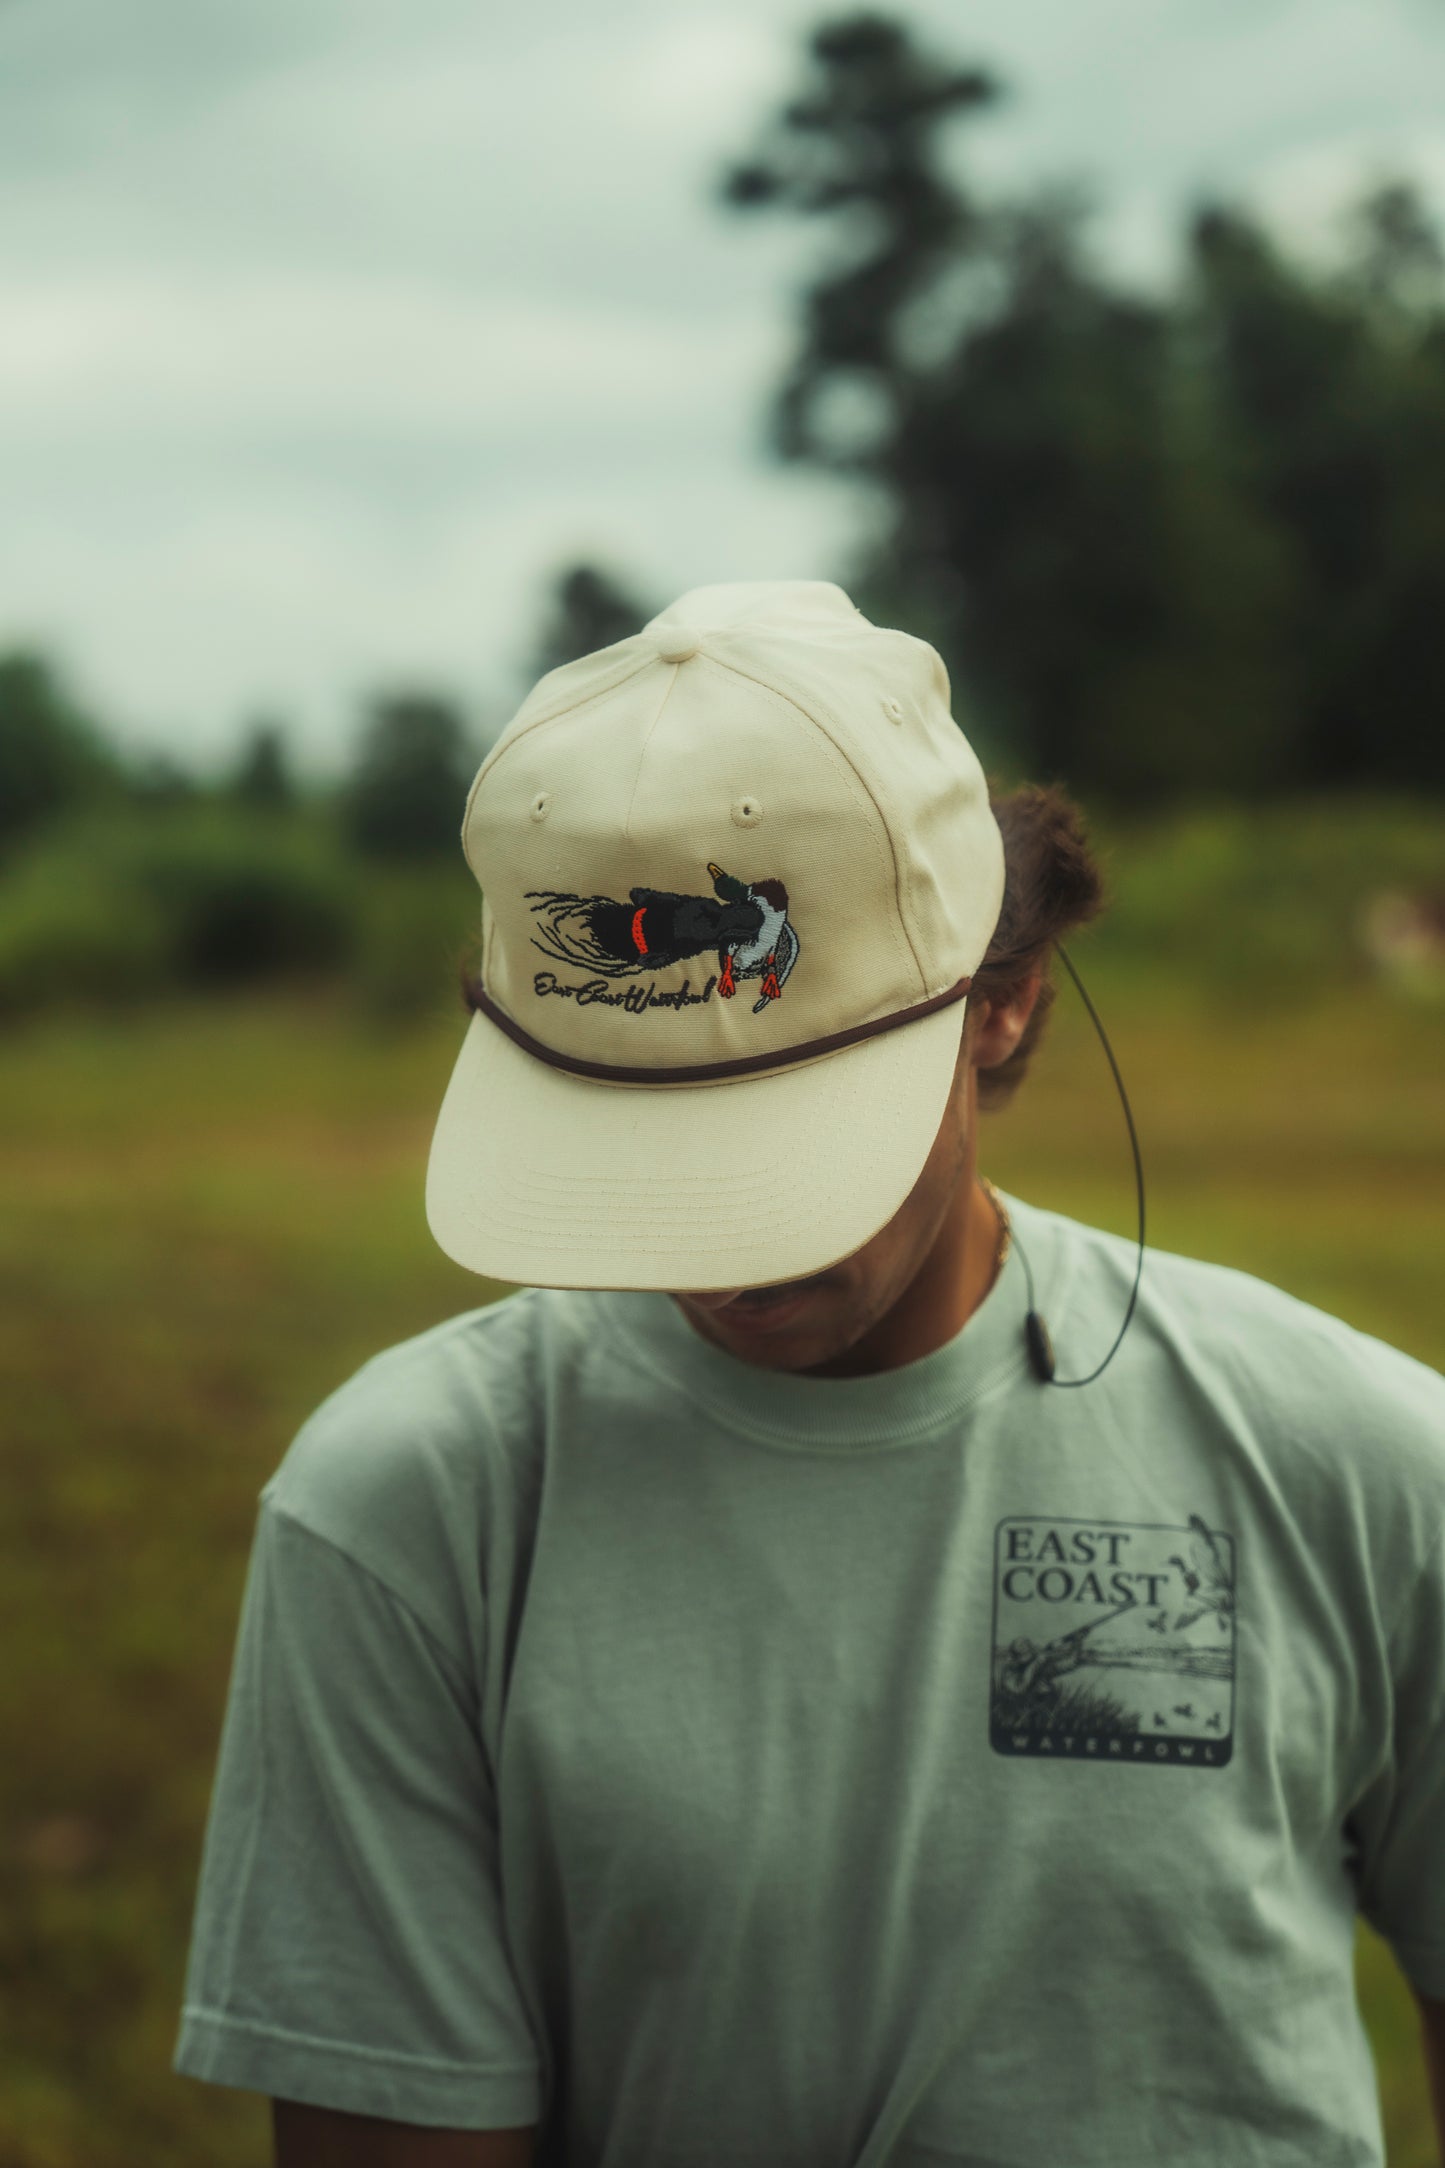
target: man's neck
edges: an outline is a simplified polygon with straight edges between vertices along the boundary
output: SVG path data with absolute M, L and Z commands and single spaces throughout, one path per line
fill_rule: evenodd
M 810 1375 L 842 1378 L 875 1374 L 918 1361 L 953 1339 L 982 1303 L 995 1281 L 1002 1249 L 1003 1227 L 999 1212 L 976 1177 L 971 1153 L 968 1167 L 934 1241 L 917 1273 L 894 1305 L 843 1354 L 806 1372 Z

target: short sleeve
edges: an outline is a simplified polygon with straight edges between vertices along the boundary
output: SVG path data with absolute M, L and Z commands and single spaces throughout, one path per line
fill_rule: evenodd
M 1439 1539 L 1408 1595 L 1390 1638 L 1393 1703 L 1390 1746 L 1384 1765 L 1347 1819 L 1357 1850 L 1355 1862 L 1361 1913 L 1392 1949 L 1409 1982 L 1426 1997 L 1445 1998 L 1445 1541 Z
M 441 1646 L 400 1597 L 341 1549 L 263 1498 L 251 1553 L 200 1869 L 181 2024 L 172 2067 L 180 2074 L 320 2106 L 424 2125 L 463 2128 L 518 2127 L 540 2121 L 541 2064 L 508 1958 L 500 1885 L 495 1795 L 467 1664 Z

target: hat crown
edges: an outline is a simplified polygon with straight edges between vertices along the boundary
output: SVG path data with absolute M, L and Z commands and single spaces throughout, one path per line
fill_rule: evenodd
M 979 762 L 950 714 L 948 677 L 936 650 L 907 633 L 872 626 L 841 588 L 823 581 L 717 583 L 687 591 L 636 635 L 552 670 L 531 692 L 478 771 L 463 824 L 465 852 L 483 891 L 482 983 L 496 1006 L 559 1058 L 646 1071 L 774 1057 L 932 1001 L 977 968 L 1003 899 L 1003 850 Z

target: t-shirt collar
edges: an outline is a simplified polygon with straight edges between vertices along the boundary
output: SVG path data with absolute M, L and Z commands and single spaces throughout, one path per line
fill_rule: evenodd
M 601 1292 L 591 1299 L 606 1306 L 609 1325 L 621 1328 L 643 1359 L 723 1424 L 782 1443 L 815 1450 L 908 1444 L 957 1419 L 994 1388 L 1020 1376 L 1029 1379 L 1024 1329 L 1028 1291 L 1016 1242 L 993 1286 L 957 1334 L 923 1358 L 891 1370 L 857 1378 L 821 1378 L 765 1369 L 712 1344 L 700 1335 L 668 1294 L 639 1292 Z M 1057 1294 L 1056 1244 L 1050 1237 L 1051 1215 L 1037 1213 L 1005 1194 L 1004 1203 L 1027 1244 L 1041 1303 L 1053 1327 L 1058 1318 L 1049 1296 Z

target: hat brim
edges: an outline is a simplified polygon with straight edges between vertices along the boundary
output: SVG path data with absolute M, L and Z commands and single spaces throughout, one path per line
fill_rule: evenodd
M 858 1250 L 891 1219 L 911 1191 L 932 1148 L 950 1095 L 967 1006 L 963 1000 L 836 1053 L 787 1069 L 729 1082 L 678 1086 L 622 1086 L 580 1078 L 526 1053 L 482 1013 L 474 1014 L 447 1089 L 433 1138 L 425 1189 L 428 1223 L 442 1250 L 467 1269 L 497 1281 L 541 1287 L 681 1291 L 765 1286 L 822 1271 Z

